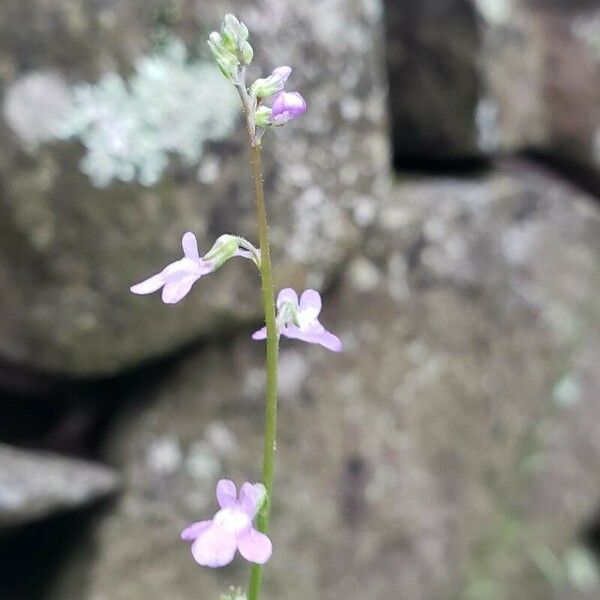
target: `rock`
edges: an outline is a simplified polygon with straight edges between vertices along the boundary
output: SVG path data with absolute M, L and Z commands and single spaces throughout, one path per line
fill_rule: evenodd
M 581 179 L 588 180 L 595 190 L 600 192 L 600 8 L 597 3 L 576 12 L 566 6 L 561 10 L 546 10 L 539 8 L 536 13 L 536 18 L 543 33 L 548 71 L 545 88 L 546 124 L 548 131 L 547 144 L 540 149 L 566 167 L 578 167 Z
M 594 514 L 600 496 L 598 375 L 600 306 L 600 214 L 592 200 L 561 182 L 521 164 L 504 166 L 492 174 L 471 179 L 429 178 L 403 181 L 380 207 L 364 252 L 353 259 L 326 303 L 322 321 L 342 337 L 345 347 L 340 355 L 286 340 L 282 345 L 278 468 L 271 533 L 276 549 L 265 575 L 265 599 L 347 598 L 494 598 L 499 600 L 592 597 L 598 593 L 597 572 L 578 535 Z M 127 489 L 118 508 L 98 525 L 93 542 L 75 551 L 51 598 L 63 600 L 215 597 L 230 585 L 244 585 L 248 569 L 239 557 L 230 568 L 213 571 L 197 567 L 177 534 L 186 523 L 213 515 L 215 482 L 220 476 L 257 481 L 262 447 L 262 350 L 245 336 L 228 344 L 214 344 L 169 372 L 151 397 L 131 406 L 110 435 L 106 454 L 123 471 Z
M 18 449 L 0 443 L 0 529 L 26 524 L 62 512 L 83 507 L 114 494 L 118 490 L 119 481 L 118 476 L 112 469 L 86 461 L 69 458 L 46 452 Z
M 331 279 L 360 241 L 359 224 L 386 180 L 387 153 L 383 83 L 380 71 L 380 18 L 377 1 L 329 0 L 319 3 L 297 2 L 283 8 L 277 0 L 210 2 L 192 0 L 149 7 L 148 2 L 71 2 L 27 0 L 7 6 L 0 17 L 0 79 L 3 89 L 0 135 L 0 316 L 0 356 L 12 363 L 57 376 L 85 377 L 111 375 L 167 353 L 231 324 L 259 318 L 258 279 L 248 264 L 232 261 L 216 277 L 206 278 L 200 291 L 175 308 L 163 306 L 158 298 L 131 297 L 128 287 L 179 257 L 182 232 L 195 231 L 204 250 L 224 231 L 256 239 L 248 163 L 235 96 L 212 67 L 193 57 L 197 45 L 206 56 L 205 38 L 233 8 L 252 30 L 257 66 L 265 72 L 280 64 L 294 65 L 292 85 L 303 91 L 311 107 L 305 118 L 265 139 L 266 184 L 271 210 L 274 253 L 282 282 L 320 284 Z M 124 156 L 139 166 L 138 176 L 151 182 L 170 148 L 184 157 L 172 160 L 159 184 L 148 187 L 135 182 L 132 162 L 112 163 L 107 150 L 118 126 L 127 131 L 136 117 L 159 123 L 151 138 L 133 141 Z M 69 113 L 77 85 L 80 111 L 70 117 L 69 126 L 75 131 L 90 114 L 112 114 L 93 136 L 88 130 L 80 141 L 58 141 L 56 130 Z M 189 137 L 190 129 L 207 138 L 201 151 Z M 134 96 L 144 114 L 123 112 Z M 118 74 L 127 74 L 136 92 L 128 91 Z M 205 123 L 202 111 L 213 111 L 215 118 Z M 83 82 L 99 82 L 99 88 L 80 88 Z M 190 98 L 197 99 L 198 116 L 189 107 Z M 83 158 L 83 168 L 93 175 L 99 188 L 79 168 Z M 180 40 L 184 41 L 191 57 L 186 61 Z
M 390 83 L 390 95 L 395 161 L 401 165 L 439 161 L 466 161 L 502 151 L 519 149 L 541 138 L 544 132 L 543 78 L 545 68 L 541 43 L 530 15 L 519 2 L 478 0 L 427 0 L 417 3 L 388 0 L 386 4 L 387 16 L 387 60 Z
M 598 151 L 600 124 L 600 53 L 598 42 L 600 15 L 597 2 L 546 2 L 526 0 L 429 0 L 418 3 L 389 1 L 387 5 L 387 59 L 391 85 L 390 103 L 393 123 L 395 157 L 399 165 L 436 160 L 461 161 L 524 149 L 542 152 L 564 163 L 578 166 L 598 175 L 600 163 Z

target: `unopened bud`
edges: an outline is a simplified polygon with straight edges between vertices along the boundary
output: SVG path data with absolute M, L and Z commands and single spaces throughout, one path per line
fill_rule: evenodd
M 253 61 L 254 52 L 252 47 L 249 42 L 245 41 L 241 43 L 241 49 L 240 49 L 242 57 L 244 64 L 248 65 Z
M 233 15 L 231 14 L 225 15 L 222 27 L 222 33 L 225 33 L 236 41 L 247 41 L 249 34 L 248 28 Z
M 289 66 L 282 66 L 275 69 L 269 77 L 258 79 L 252 84 L 250 91 L 256 98 L 266 98 L 278 93 L 283 90 L 292 70 Z
M 231 78 L 235 72 L 239 63 L 237 56 L 228 49 L 221 35 L 216 32 L 212 32 L 209 37 L 208 44 L 214 58 L 220 69 L 226 77 Z
M 257 127 L 265 128 L 271 125 L 271 108 L 266 106 L 261 106 L 256 110 L 255 115 L 255 123 Z
M 287 92 L 283 91 L 278 94 L 273 101 L 272 110 L 272 122 L 276 125 L 282 125 L 300 116 L 305 112 L 307 107 L 306 102 L 302 96 L 297 92 Z

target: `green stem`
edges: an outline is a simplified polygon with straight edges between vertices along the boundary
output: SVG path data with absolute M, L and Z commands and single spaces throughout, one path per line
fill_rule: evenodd
M 249 136 L 250 144 L 251 162 L 255 196 L 261 257 L 261 266 L 262 294 L 267 332 L 266 351 L 266 370 L 267 376 L 266 391 L 265 428 L 262 482 L 268 492 L 268 501 L 259 514 L 257 520 L 257 529 L 265 534 L 268 529 L 273 486 L 276 443 L 277 415 L 277 379 L 279 340 L 276 322 L 276 312 L 270 253 L 267 216 L 264 192 L 260 145 L 254 145 L 252 135 Z M 248 591 L 248 600 L 258 600 L 261 587 L 263 569 L 261 565 L 252 565 Z

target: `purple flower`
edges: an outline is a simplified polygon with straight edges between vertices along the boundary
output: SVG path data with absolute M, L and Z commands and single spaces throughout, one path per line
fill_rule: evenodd
M 272 543 L 266 535 L 253 528 L 252 522 L 259 509 L 265 488 L 260 484 L 243 483 L 238 498 L 235 484 L 229 480 L 219 480 L 216 489 L 217 500 L 221 508 L 212 519 L 193 523 L 181 532 L 181 540 L 192 542 L 191 551 L 196 562 L 201 565 L 215 568 L 225 566 L 233 560 L 236 550 L 247 560 L 253 563 L 265 564 L 272 555 Z
M 141 295 L 153 293 L 162 287 L 162 301 L 168 304 L 175 304 L 188 294 L 193 284 L 201 277 L 214 271 L 216 266 L 214 261 L 201 259 L 199 255 L 196 237 L 193 233 L 187 232 L 182 236 L 183 258 L 170 264 L 159 273 L 131 287 L 131 292 Z
M 339 338 L 325 329 L 318 319 L 322 306 L 320 294 L 311 288 L 303 292 L 299 300 L 295 291 L 289 287 L 280 291 L 277 300 L 277 322 L 279 334 L 292 339 L 297 339 L 315 344 L 319 344 L 332 351 L 338 352 L 343 348 Z M 267 337 L 266 326 L 251 335 L 254 340 L 263 340 Z
M 274 125 L 282 125 L 300 116 L 305 112 L 307 107 L 306 102 L 299 92 L 291 92 L 281 91 L 275 98 L 272 105 L 271 120 Z
M 260 256 L 257 250 L 245 239 L 225 234 L 219 237 L 209 252 L 200 258 L 195 234 L 187 232 L 182 236 L 183 258 L 170 264 L 159 273 L 131 287 L 130 292 L 141 295 L 153 293 L 162 287 L 162 301 L 168 304 L 176 303 L 186 296 L 195 282 L 204 275 L 212 272 L 221 267 L 226 261 L 235 256 L 240 256 L 251 259 L 258 265 Z M 241 244 L 244 249 L 240 249 Z

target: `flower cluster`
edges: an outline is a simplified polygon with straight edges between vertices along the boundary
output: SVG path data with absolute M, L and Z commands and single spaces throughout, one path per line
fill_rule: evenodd
M 209 47 L 222 73 L 233 82 L 239 92 L 247 114 L 252 116 L 249 123 L 257 145 L 268 128 L 282 125 L 302 115 L 308 106 L 300 93 L 285 91 L 285 85 L 292 72 L 291 66 L 278 66 L 267 78 L 258 78 L 248 89 L 245 80 L 246 68 L 252 61 L 254 52 L 248 41 L 248 29 L 232 15 L 226 15 L 220 32 L 213 32 L 208 40 Z

